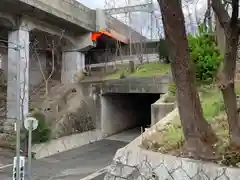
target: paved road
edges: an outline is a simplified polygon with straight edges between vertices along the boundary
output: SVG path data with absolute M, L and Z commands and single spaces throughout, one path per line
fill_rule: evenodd
M 86 145 L 76 149 L 54 155 L 50 157 L 39 160 L 35 160 L 32 164 L 33 170 L 33 180 L 79 180 L 84 177 L 98 170 L 103 168 L 111 163 L 113 157 L 117 149 L 121 148 L 127 144 L 127 142 L 118 141 L 114 140 L 103 140 Z M 0 180 L 10 180 L 12 172 L 12 167 L 8 167 L 10 168 L 0 169 Z
M 0 167 L 1 167 L 7 164 L 11 164 L 13 162 L 13 158 L 15 155 L 15 151 L 11 150 L 8 150 L 0 148 Z

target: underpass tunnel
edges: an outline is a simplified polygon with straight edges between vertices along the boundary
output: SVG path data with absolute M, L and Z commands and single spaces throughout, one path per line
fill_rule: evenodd
M 160 94 L 150 94 L 134 93 L 122 94 L 109 94 L 101 96 L 101 129 L 104 136 L 108 136 L 123 132 L 130 129 L 137 128 L 141 129 L 141 127 L 145 128 L 151 126 L 151 104 L 155 103 L 160 97 Z

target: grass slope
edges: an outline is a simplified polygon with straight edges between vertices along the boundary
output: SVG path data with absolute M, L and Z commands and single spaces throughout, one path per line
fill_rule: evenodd
M 229 147 L 228 126 L 226 116 L 224 110 L 224 104 L 221 93 L 218 88 L 213 86 L 206 87 L 200 88 L 201 101 L 205 119 L 209 122 L 218 137 L 218 141 L 215 145 L 215 152 L 220 158 L 216 159 L 216 163 L 227 165 L 240 167 L 240 153 L 232 151 Z M 181 149 L 184 142 L 184 138 L 179 116 L 173 120 L 171 124 L 167 124 L 164 129 L 160 131 L 153 134 L 143 141 L 142 147 L 148 149 L 158 152 L 165 153 L 180 156 Z M 238 94 L 240 94 L 240 84 L 238 84 L 236 89 Z M 148 145 L 151 144 L 151 146 Z
M 120 79 L 121 75 L 124 75 L 126 77 L 149 77 L 159 75 L 168 74 L 166 73 L 170 72 L 170 66 L 171 65 L 158 62 L 153 62 L 149 63 L 140 65 L 137 67 L 135 72 L 134 73 L 130 73 L 127 69 L 123 70 L 119 70 L 112 74 L 107 76 L 106 79 Z

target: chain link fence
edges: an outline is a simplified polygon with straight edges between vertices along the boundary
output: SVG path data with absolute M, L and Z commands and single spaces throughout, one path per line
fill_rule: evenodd
M 153 156 L 146 156 L 139 154 L 139 159 L 133 159 L 133 155 L 128 157 L 126 155 L 115 159 L 108 171 L 105 177 L 105 180 L 240 180 L 240 168 L 235 168 L 219 166 L 215 164 L 198 161 L 193 160 L 189 159 L 179 158 L 167 155 L 159 154 L 161 153 L 148 152 L 148 154 L 156 154 Z

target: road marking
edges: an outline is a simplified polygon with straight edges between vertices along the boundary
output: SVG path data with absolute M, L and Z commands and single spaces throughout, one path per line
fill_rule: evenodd
M 106 172 L 107 172 L 107 171 L 110 166 L 107 166 L 105 167 L 102 169 L 101 169 L 94 173 L 89 175 L 90 176 L 85 177 L 79 180 L 90 180 Z
M 6 164 L 8 165 L 0 166 L 0 170 L 13 166 L 13 164 Z

